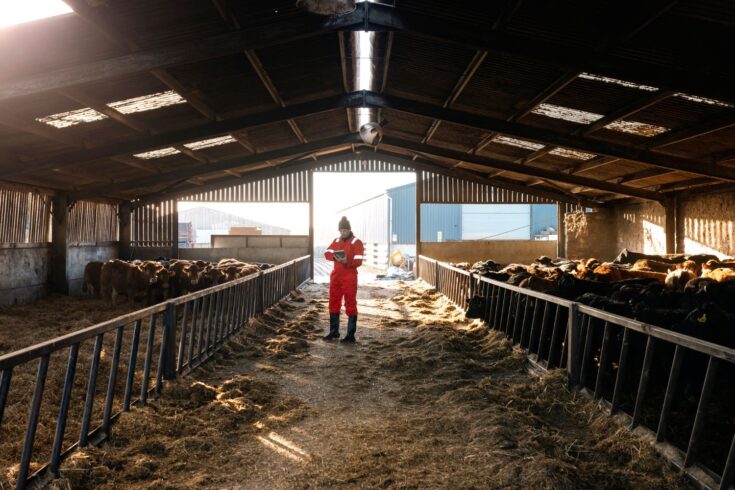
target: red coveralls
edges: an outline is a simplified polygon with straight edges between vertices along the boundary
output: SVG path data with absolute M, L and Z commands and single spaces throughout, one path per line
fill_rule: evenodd
M 352 234 L 346 241 L 339 237 L 331 243 L 325 253 L 325 258 L 330 261 L 334 261 L 334 251 L 343 250 L 346 256 L 346 264 L 334 262 L 334 268 L 330 276 L 329 314 L 339 314 L 343 296 L 347 316 L 357 316 L 357 305 L 356 301 L 358 272 L 357 268 L 362 265 L 364 250 L 363 243 Z

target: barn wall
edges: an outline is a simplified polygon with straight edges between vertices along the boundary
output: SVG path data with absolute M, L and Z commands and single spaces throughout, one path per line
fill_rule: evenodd
M 681 200 L 679 204 L 679 216 L 677 233 L 678 249 L 686 253 L 708 253 L 717 255 L 721 257 L 730 256 L 735 256 L 735 192 L 723 192 L 717 193 L 696 195 Z
M 48 285 L 50 256 L 51 250 L 49 245 L 43 244 L 16 244 L 14 247 L 0 248 L 0 267 L 4 273 L 0 275 L 0 306 L 28 303 L 44 297 L 48 294 Z
M 67 265 L 66 270 L 69 295 L 78 295 L 82 294 L 82 287 L 84 276 L 84 269 L 87 263 L 94 261 L 106 261 L 118 257 L 118 242 L 100 242 L 93 244 L 87 244 L 69 245 L 67 252 Z
M 297 235 L 273 236 L 248 236 L 214 235 L 212 239 L 212 249 L 180 249 L 180 258 L 192 258 L 215 261 L 225 258 L 236 258 L 244 261 L 261 262 L 276 264 L 283 263 L 311 253 L 309 249 L 309 237 Z
M 654 202 L 646 202 L 615 207 L 612 212 L 617 232 L 616 248 L 618 252 L 624 248 L 633 251 L 656 255 L 666 253 L 665 215 L 665 209 L 661 204 Z
M 421 253 L 428 257 L 442 261 L 455 262 L 472 262 L 491 259 L 502 264 L 518 262 L 523 263 L 529 263 L 540 256 L 546 255 L 552 258 L 556 253 L 556 241 L 506 240 L 486 241 L 430 242 L 421 242 Z
M 618 254 L 617 241 L 617 230 L 615 214 L 612 210 L 603 209 L 593 212 L 577 212 L 565 214 L 565 225 L 566 253 L 568 258 L 575 259 L 594 257 L 603 260 L 611 260 Z

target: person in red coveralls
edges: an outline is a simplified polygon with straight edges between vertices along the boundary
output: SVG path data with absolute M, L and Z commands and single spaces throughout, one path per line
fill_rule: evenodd
M 364 250 L 362 242 L 352 234 L 350 222 L 343 216 L 338 225 L 340 236 L 331 243 L 325 253 L 325 259 L 334 262 L 334 268 L 330 276 L 329 308 L 330 318 L 330 330 L 323 340 L 332 340 L 339 337 L 340 312 L 343 298 L 348 319 L 347 334 L 340 342 L 347 343 L 354 343 L 357 323 L 357 305 L 356 300 L 358 276 L 357 268 L 362 265 Z

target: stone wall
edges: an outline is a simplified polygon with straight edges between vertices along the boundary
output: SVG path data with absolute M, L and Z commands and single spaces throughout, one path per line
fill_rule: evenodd
M 606 209 L 603 209 L 589 213 L 581 212 L 565 214 L 565 224 L 566 254 L 568 258 L 575 259 L 594 257 L 603 260 L 612 260 L 617 254 L 617 229 L 613 211 Z
M 686 253 L 708 253 L 717 255 L 721 257 L 730 256 L 735 256 L 735 191 L 706 194 L 699 194 L 688 197 L 684 195 L 679 204 L 679 220 L 677 228 L 677 241 L 678 249 Z
M 428 257 L 442 261 L 451 262 L 468 262 L 472 263 L 479 260 L 491 259 L 500 264 L 517 263 L 529 263 L 541 256 L 555 257 L 556 251 L 556 241 L 524 240 L 486 240 L 482 241 L 432 242 L 421 242 L 421 254 Z
M 618 252 L 624 248 L 633 251 L 654 255 L 666 253 L 665 216 L 665 209 L 661 204 L 654 202 L 646 202 L 642 203 L 615 207 L 613 211 L 616 231 L 616 248 Z

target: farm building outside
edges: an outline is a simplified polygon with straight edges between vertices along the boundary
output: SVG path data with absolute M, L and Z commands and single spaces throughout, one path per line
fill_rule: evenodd
M 73 488 L 168 487 L 248 488 L 355 487 L 731 488 L 735 476 L 733 296 L 735 292 L 733 129 L 732 6 L 708 0 L 627 6 L 600 2 L 478 2 L 313 0 L 177 2 L 46 0 L 0 5 L 0 322 L 0 486 Z M 364 265 L 357 297 L 359 316 L 356 346 L 319 341 L 328 325 L 327 284 L 313 280 L 319 267 L 321 222 L 333 230 L 341 214 L 354 216 L 353 229 L 381 253 L 399 250 L 418 280 L 382 280 Z

